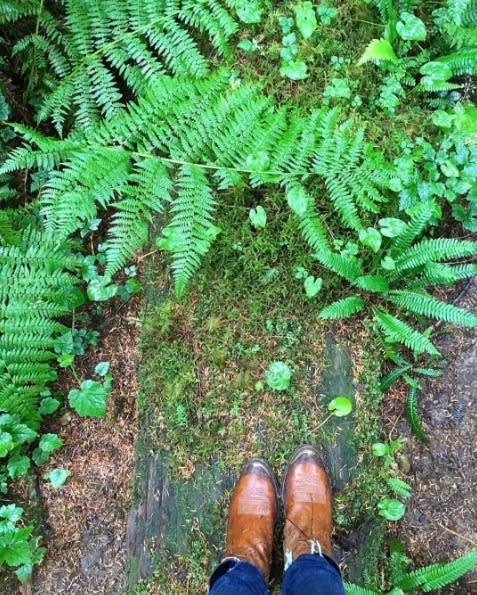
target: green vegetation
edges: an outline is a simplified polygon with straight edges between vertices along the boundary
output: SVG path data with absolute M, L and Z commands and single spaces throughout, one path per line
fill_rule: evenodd
M 379 366 L 385 355 L 399 367 L 383 381 L 383 389 L 401 375 L 410 386 L 407 413 L 414 432 L 426 440 L 417 412 L 418 375 L 433 375 L 426 358 L 439 356 L 432 339 L 438 321 L 474 327 L 477 317 L 433 296 L 435 286 L 450 286 L 475 274 L 477 243 L 461 235 L 477 230 L 477 108 L 474 104 L 477 68 L 476 5 L 474 0 L 450 0 L 436 5 L 400 0 L 274 3 L 269 0 L 123 0 L 119 1 L 0 0 L 0 21 L 7 54 L 0 60 L 1 175 L 0 248 L 1 277 L 0 306 L 0 492 L 7 493 L 7 482 L 27 474 L 32 461 L 39 467 L 60 444 L 54 434 L 41 434 L 42 420 L 68 404 L 80 415 L 104 416 L 112 379 L 105 361 L 95 367 L 96 380 L 78 377 L 73 360 L 95 345 L 98 335 L 78 308 L 88 304 L 100 317 L 102 301 L 127 298 L 143 290 L 129 261 L 150 241 L 152 222 L 156 247 L 170 259 L 175 296 L 162 263 L 149 269 L 145 283 L 163 295 L 144 319 L 144 362 L 139 410 L 156 420 L 150 438 L 155 447 L 172 450 L 176 474 L 189 477 L 195 463 L 219 454 L 220 464 L 233 466 L 253 450 L 264 451 L 278 468 L 298 442 L 331 443 L 337 426 L 325 423 L 327 404 L 332 418 L 346 415 L 353 395 L 326 394 L 326 404 L 313 390 L 312 366 L 323 369 L 324 340 L 332 319 L 356 318 L 356 331 L 381 337 L 374 369 L 361 353 L 366 376 L 360 401 L 353 412 L 354 444 L 365 462 L 338 500 L 337 521 L 341 531 L 350 527 L 342 512 L 347 505 L 358 522 L 371 519 L 378 509 L 387 520 L 402 517 L 404 504 L 388 495 L 407 496 L 407 485 L 372 456 L 371 445 L 379 440 Z M 2 558 L 24 581 L 43 554 L 15 508 L 6 515 Z M 434 570 L 409 573 L 410 581 L 393 580 L 401 590 L 440 585 Z M 78 384 L 67 396 L 52 394 L 58 367 L 70 370 Z M 203 584 L 204 567 L 200 562 L 190 568 L 191 589 Z M 56 468 L 47 478 L 59 488 L 69 471 Z M 470 555 L 448 575 L 453 581 L 473 559 Z M 195 546 L 198 560 L 207 549 L 199 530 Z M 22 556 L 11 556 L 18 542 Z

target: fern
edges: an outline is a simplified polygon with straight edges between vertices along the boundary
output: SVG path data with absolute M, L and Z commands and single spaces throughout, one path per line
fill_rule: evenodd
M 398 342 L 403 344 L 417 353 L 427 352 L 431 355 L 439 355 L 438 351 L 427 337 L 415 330 L 406 323 L 391 315 L 381 311 L 373 307 L 373 313 L 378 324 L 389 338 L 394 342 Z
M 53 319 L 66 314 L 84 299 L 76 288 L 77 278 L 70 272 L 76 265 L 69 251 L 53 237 L 30 228 L 10 236 L 9 244 L 3 239 L 0 246 L 0 411 L 19 416 L 20 421 L 37 430 L 40 419 L 38 408 L 40 395 L 51 381 L 56 379 L 56 373 L 49 363 L 55 356 L 52 351 L 57 337 L 68 329 Z
M 406 404 L 406 412 L 408 420 L 412 430 L 417 437 L 424 442 L 429 442 L 430 438 L 423 430 L 420 422 L 419 415 L 417 397 L 417 386 L 411 386 L 408 393 Z
M 446 64 L 451 69 L 454 76 L 469 75 L 477 75 L 477 47 L 469 47 L 467 48 L 463 48 L 458 51 L 448 55 L 439 57 L 436 61 Z
M 319 315 L 320 318 L 327 319 L 337 319 L 349 317 L 362 310 L 365 305 L 363 300 L 357 296 L 349 296 L 349 297 L 339 300 L 322 309 Z
M 462 326 L 474 327 L 477 326 L 477 317 L 470 312 L 438 300 L 425 294 L 402 290 L 392 290 L 386 299 L 410 312 L 426 316 L 428 318 L 433 318 Z
M 345 582 L 344 585 L 346 594 L 349 595 L 379 595 L 377 592 L 354 584 L 348 583 Z
M 396 586 L 407 592 L 419 588 L 426 592 L 441 588 L 455 581 L 477 565 L 477 548 L 474 548 L 466 554 L 448 563 L 438 563 L 414 571 L 408 574 L 398 581 Z

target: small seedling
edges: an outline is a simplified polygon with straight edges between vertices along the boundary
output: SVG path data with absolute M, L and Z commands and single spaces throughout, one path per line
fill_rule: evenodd
M 287 364 L 283 362 L 279 361 L 273 361 L 270 365 L 265 375 L 265 381 L 268 386 L 273 390 L 280 391 L 286 390 L 289 386 L 291 377 L 291 370 Z
M 404 516 L 406 508 L 403 503 L 395 499 L 386 498 L 382 500 L 378 503 L 378 507 L 379 515 L 383 517 L 389 521 L 398 521 Z
M 265 210 L 262 206 L 258 205 L 255 209 L 250 209 L 249 216 L 252 226 L 257 229 L 261 229 L 265 228 L 267 221 L 267 215 Z

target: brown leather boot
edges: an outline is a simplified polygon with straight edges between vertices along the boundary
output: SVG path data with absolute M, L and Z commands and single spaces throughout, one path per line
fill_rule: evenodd
M 314 447 L 307 445 L 298 448 L 292 456 L 285 472 L 282 485 L 282 494 L 285 511 L 284 546 L 285 569 L 302 554 L 321 553 L 331 556 L 332 510 L 332 499 L 329 481 L 321 459 L 317 451 Z
M 257 567 L 267 582 L 270 570 L 274 527 L 277 514 L 277 486 L 272 471 L 265 461 L 255 458 L 246 463 L 233 492 L 230 505 L 227 530 L 226 548 L 224 559 L 233 558 L 249 562 Z

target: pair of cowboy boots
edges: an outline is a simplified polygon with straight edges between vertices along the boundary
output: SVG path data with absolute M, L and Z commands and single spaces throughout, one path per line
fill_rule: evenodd
M 321 553 L 331 557 L 332 509 L 332 500 L 329 480 L 319 455 L 313 446 L 301 446 L 293 455 L 286 469 L 282 484 L 282 498 L 285 515 L 285 522 L 283 538 L 285 569 L 302 554 Z M 276 481 L 270 468 L 266 462 L 260 459 L 252 459 L 245 465 L 232 495 L 228 520 L 225 559 L 230 558 L 248 562 L 256 566 L 266 581 L 268 581 L 271 565 L 273 534 L 278 512 L 278 493 Z

